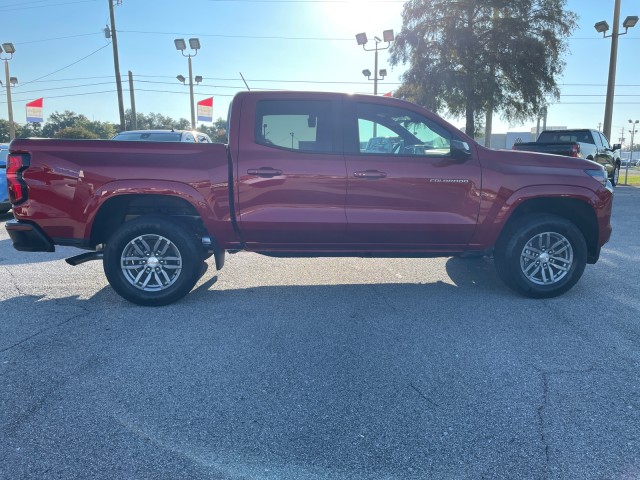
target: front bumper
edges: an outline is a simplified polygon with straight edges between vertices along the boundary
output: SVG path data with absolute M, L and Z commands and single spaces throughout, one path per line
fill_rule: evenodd
M 6 229 L 13 243 L 14 248 L 19 251 L 34 252 L 55 252 L 55 247 L 53 242 L 40 227 L 34 224 L 16 220 L 10 220 L 6 222 Z

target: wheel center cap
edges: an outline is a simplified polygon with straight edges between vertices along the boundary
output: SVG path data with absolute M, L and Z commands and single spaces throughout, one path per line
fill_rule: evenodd
M 545 253 L 540 254 L 538 258 L 538 260 L 545 263 L 549 261 L 550 257 L 550 256 L 548 253 L 544 252 Z
M 159 266 L 160 264 L 160 263 L 157 257 L 153 256 L 147 259 L 147 265 L 152 268 L 155 268 Z

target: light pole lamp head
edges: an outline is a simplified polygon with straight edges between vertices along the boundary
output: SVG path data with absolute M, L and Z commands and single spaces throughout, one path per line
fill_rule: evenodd
M 197 51 L 198 50 L 201 48 L 199 39 L 197 38 L 190 38 L 189 40 L 189 44 L 190 48 Z
M 368 43 L 368 41 L 366 33 L 358 33 L 360 34 L 356 34 L 356 36 L 357 44 L 363 46 Z
M 200 83 L 203 81 L 203 77 L 198 75 L 199 76 L 195 76 L 195 82 L 199 84 Z
M 594 27 L 598 33 L 602 33 L 605 34 L 609 30 L 609 26 L 607 22 L 605 21 L 600 21 L 595 24 Z
M 10 82 L 12 86 L 15 86 L 18 82 L 18 81 L 17 77 L 10 77 Z
M 392 29 L 388 30 L 383 31 L 383 40 L 386 42 L 390 42 L 394 41 L 394 33 Z
M 379 75 L 383 78 L 387 76 L 387 70 L 385 69 L 380 69 L 379 71 Z
M 622 26 L 626 29 L 634 27 L 637 23 L 639 18 L 638 16 L 627 16 L 624 21 Z
M 363 71 L 362 69 L 362 74 L 368 78 L 371 76 L 371 71 L 368 69 L 364 69 Z
M 13 55 L 15 52 L 15 48 L 13 44 L 11 43 L 3 43 L 2 46 L 4 50 L 7 54 Z
M 174 39 L 174 43 L 177 50 L 184 51 L 186 48 L 186 43 L 184 39 Z
M 176 77 L 179 82 L 184 83 L 185 83 L 185 79 L 186 80 L 184 76 L 182 75 L 177 75 L 177 77 Z

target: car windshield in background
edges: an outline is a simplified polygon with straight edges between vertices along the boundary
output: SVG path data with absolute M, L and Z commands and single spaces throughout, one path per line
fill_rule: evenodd
M 181 133 L 175 132 L 145 132 L 141 133 L 137 132 L 133 133 L 123 132 L 113 137 L 113 140 L 124 141 L 144 141 L 167 142 L 181 142 Z

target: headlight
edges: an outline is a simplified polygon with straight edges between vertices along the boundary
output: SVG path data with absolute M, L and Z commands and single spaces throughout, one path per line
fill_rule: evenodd
M 608 176 L 604 168 L 599 168 L 601 169 L 590 169 L 584 170 L 585 172 L 586 173 L 600 183 L 606 188 L 607 186 L 608 180 Z

